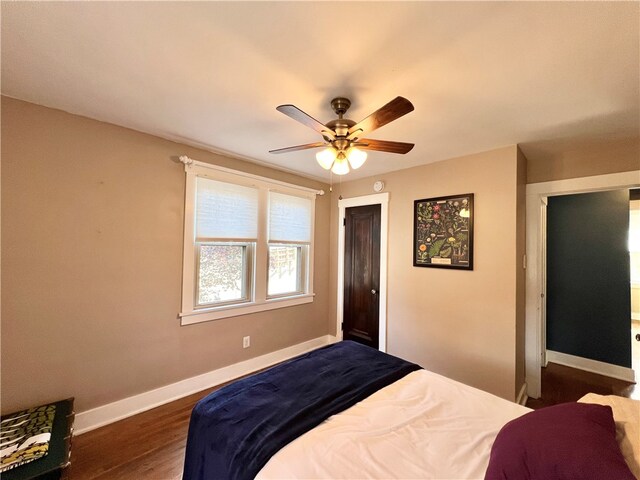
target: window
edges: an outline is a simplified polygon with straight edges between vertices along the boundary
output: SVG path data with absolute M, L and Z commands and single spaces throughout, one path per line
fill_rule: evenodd
M 308 198 L 284 194 L 272 191 L 269 195 L 269 248 L 268 289 L 267 294 L 269 298 L 283 295 L 300 293 L 304 292 L 306 285 L 306 267 L 308 256 L 308 248 L 311 242 L 311 224 L 308 219 L 310 218 L 312 209 L 312 201 Z
M 269 245 L 268 293 L 268 297 L 273 297 L 296 293 L 302 293 L 304 288 L 303 283 L 304 272 L 303 268 L 306 256 L 306 248 L 294 245 L 276 245 Z
M 197 280 L 196 307 L 200 308 L 220 304 L 232 304 L 249 301 L 249 287 L 251 283 L 250 253 L 253 245 L 249 244 L 211 242 L 197 242 Z
M 311 302 L 313 298 L 312 287 L 313 225 L 316 191 L 197 162 L 185 163 L 186 174 L 185 229 L 183 271 L 182 325 Z
M 258 189 L 250 187 L 217 181 L 202 177 L 196 177 L 195 234 L 196 287 L 195 292 L 195 307 L 199 308 L 250 301 L 250 290 L 253 268 L 253 253 L 257 239 L 258 219 Z

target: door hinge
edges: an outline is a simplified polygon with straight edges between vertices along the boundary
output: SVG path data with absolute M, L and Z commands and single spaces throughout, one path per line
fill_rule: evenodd
M 347 217 L 343 218 L 343 226 L 346 226 L 346 218 Z
M 341 325 L 341 330 L 344 331 L 344 322 L 342 322 Z

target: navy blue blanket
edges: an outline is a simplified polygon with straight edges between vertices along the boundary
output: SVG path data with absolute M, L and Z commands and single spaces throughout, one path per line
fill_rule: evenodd
M 344 410 L 420 367 L 414 364 L 351 341 L 344 341 L 300 356 L 263 372 L 238 381 L 212 393 L 197 403 L 192 412 L 187 442 L 183 480 L 252 479 L 276 452 L 293 440 L 318 425 L 330 416 Z

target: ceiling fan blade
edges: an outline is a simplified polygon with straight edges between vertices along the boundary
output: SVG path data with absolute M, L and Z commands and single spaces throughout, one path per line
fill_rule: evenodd
M 324 125 L 295 106 L 290 104 L 281 105 L 276 108 L 277 110 L 295 120 L 311 128 L 321 134 L 333 140 L 335 139 L 335 132 Z
M 349 134 L 348 139 L 354 139 L 365 133 L 368 133 L 389 123 L 414 110 L 413 104 L 404 97 L 399 96 L 394 99 L 349 129 Z
M 309 149 L 323 147 L 327 146 L 327 144 L 323 142 L 317 142 L 313 143 L 295 146 L 278 149 L 269 151 L 269 153 L 275 154 L 286 153 L 296 151 Z
M 400 154 L 405 154 L 412 150 L 415 144 L 409 143 L 368 139 L 361 139 L 351 145 L 364 150 L 372 150 Z

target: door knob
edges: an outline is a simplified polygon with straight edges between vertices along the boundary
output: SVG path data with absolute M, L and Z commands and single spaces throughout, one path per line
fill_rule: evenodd
M 635 337 L 636 341 L 640 341 L 640 334 L 636 334 Z
M 372 289 L 371 292 L 374 296 L 375 295 L 377 294 L 377 291 L 374 289 Z

